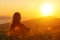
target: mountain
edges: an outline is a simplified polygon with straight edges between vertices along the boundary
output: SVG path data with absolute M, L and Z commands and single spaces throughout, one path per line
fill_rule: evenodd
M 39 33 L 43 31 L 50 31 L 54 32 L 57 31 L 58 32 L 59 31 L 60 33 L 59 29 L 60 31 L 60 18 L 52 17 L 44 17 L 40 18 L 30 20 L 21 22 L 26 25 L 26 26 L 31 28 L 31 31 L 38 34 Z M 33 33 L 32 32 L 32 34 L 33 34 Z
M 0 16 L 0 20 L 6 20 L 11 19 L 11 17 L 5 16 Z
M 60 33 L 59 29 L 60 31 L 60 18 L 52 17 L 43 17 L 41 18 L 33 19 L 20 22 L 29 28 L 31 28 L 30 33 L 28 33 L 32 35 L 37 33 L 37 34 L 44 31 L 48 30 L 49 31 L 53 31 L 51 32 L 55 31 L 59 31 Z M 5 23 L 7 24 L 0 24 L 0 30 L 9 30 L 11 24 L 9 23 Z

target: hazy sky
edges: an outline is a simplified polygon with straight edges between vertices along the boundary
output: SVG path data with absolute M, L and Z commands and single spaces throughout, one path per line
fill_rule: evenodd
M 41 16 L 40 13 L 41 15 L 40 10 L 40 6 L 47 2 L 53 3 L 55 8 L 54 12 L 52 13 L 56 13 L 53 15 L 58 16 L 60 16 L 60 0 L 0 0 L 0 16 L 13 16 L 14 12 L 20 12 L 21 14 L 23 19 L 27 19 L 39 17 Z

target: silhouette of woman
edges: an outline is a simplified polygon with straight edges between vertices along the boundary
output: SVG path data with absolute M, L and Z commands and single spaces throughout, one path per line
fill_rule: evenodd
M 22 24 L 21 24 L 20 20 L 21 22 L 21 16 L 19 12 L 15 12 L 15 14 L 14 14 L 11 26 L 10 31 L 11 31 L 13 35 L 21 36 L 21 37 L 25 36 L 30 29 L 31 28 L 28 28 Z
M 13 17 L 12 23 L 11 26 L 10 31 L 12 30 L 16 30 L 15 29 L 16 26 L 20 26 L 21 25 L 20 20 L 21 20 L 21 16 L 20 13 L 16 12 Z

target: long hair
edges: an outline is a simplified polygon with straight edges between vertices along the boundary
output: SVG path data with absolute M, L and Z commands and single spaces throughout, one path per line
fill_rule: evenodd
M 12 24 L 20 23 L 21 17 L 20 13 L 19 12 L 15 12 L 13 16 Z

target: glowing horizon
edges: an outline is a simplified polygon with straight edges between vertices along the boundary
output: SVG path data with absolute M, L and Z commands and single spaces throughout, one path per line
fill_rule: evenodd
M 48 7 L 48 8 L 54 8 L 55 7 L 55 9 L 50 9 L 48 13 L 50 13 L 51 12 L 51 14 L 53 13 L 53 15 L 52 16 L 57 16 L 57 17 L 60 17 L 60 11 L 59 10 L 60 10 L 60 7 L 59 7 L 60 6 L 60 2 L 57 0 L 56 1 L 53 1 L 53 0 L 13 0 L 13 1 L 12 0 L 0 0 L 0 16 L 11 16 L 12 17 L 15 12 L 20 12 L 22 17 L 22 19 L 31 19 L 32 18 L 33 19 L 33 18 L 41 17 L 41 15 L 42 13 L 41 12 L 42 10 L 40 10 L 40 8 L 42 5 L 45 5 L 45 3 L 49 2 L 48 3 L 51 3 L 52 4 L 53 3 L 54 5 L 53 7 Z M 45 8 L 44 6 L 43 8 Z M 54 10 L 53 12 L 52 10 Z M 49 15 L 51 15 L 49 14 Z M 49 4 L 48 4 L 49 5 Z M 46 12 L 47 13 L 47 12 Z M 48 14 L 47 14 L 48 15 Z

